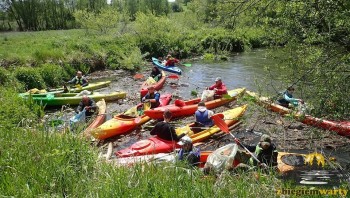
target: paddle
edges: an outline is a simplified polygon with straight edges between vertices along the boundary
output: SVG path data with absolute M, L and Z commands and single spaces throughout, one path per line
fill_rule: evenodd
M 193 65 L 188 63 L 186 63 L 181 64 L 187 67 L 191 67 Z
M 135 79 L 140 79 L 144 78 L 144 75 L 139 73 L 136 74 L 132 77 Z
M 167 76 L 167 78 L 174 79 L 179 79 L 179 76 L 175 74 L 171 74 Z
M 219 127 L 220 129 L 221 130 L 226 133 L 229 133 L 229 129 L 228 126 L 223 119 L 224 117 L 225 116 L 221 113 L 217 114 L 215 114 L 210 118 L 214 121 L 215 125 Z
M 229 132 L 225 132 L 228 133 L 233 137 L 235 142 L 247 151 L 253 158 L 255 160 L 260 164 L 261 164 L 260 160 L 258 160 L 256 156 L 254 155 L 256 154 L 254 154 L 250 151 L 240 142 L 238 138 L 235 137 L 232 133 L 228 131 Z

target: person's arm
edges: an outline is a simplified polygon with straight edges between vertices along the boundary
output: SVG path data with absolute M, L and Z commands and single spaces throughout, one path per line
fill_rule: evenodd
M 215 88 L 216 84 L 211 85 L 208 89 L 210 90 L 213 90 Z
M 214 112 L 210 110 L 208 110 L 208 118 L 211 118 L 214 114 Z
M 148 92 L 141 100 L 141 102 L 145 102 L 148 96 L 149 96 Z
M 96 102 L 94 100 L 90 99 L 90 109 L 93 109 L 95 112 L 97 108 Z
M 69 81 L 66 83 L 71 84 L 75 84 L 76 82 L 76 77 L 73 78 Z
M 179 63 L 180 61 L 178 59 L 174 58 L 174 63 Z
M 256 145 L 250 146 L 252 145 L 247 145 L 243 144 L 243 146 L 244 146 L 251 152 L 255 152 L 256 149 Z
M 290 97 L 286 94 L 284 94 L 284 99 L 291 103 L 296 103 L 300 100 L 292 97 Z
M 176 133 L 175 128 L 171 126 L 169 127 L 173 138 L 172 139 L 176 141 L 178 141 L 188 133 L 187 131 L 187 133 L 183 133 L 178 136 Z
M 89 84 L 87 79 L 86 79 L 84 76 L 82 80 L 83 84 L 82 87 L 88 86 L 88 84 Z
M 171 60 L 167 60 L 165 64 L 165 66 L 170 66 L 171 62 Z

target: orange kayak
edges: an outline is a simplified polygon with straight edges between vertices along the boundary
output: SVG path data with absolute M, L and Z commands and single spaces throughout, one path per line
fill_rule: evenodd
M 145 114 L 153 119 L 163 119 L 163 114 L 166 109 L 170 110 L 172 112 L 172 116 L 173 118 L 178 117 L 193 116 L 198 107 L 198 103 L 202 99 L 198 98 L 190 100 L 186 101 L 185 100 L 183 105 L 178 105 L 174 104 L 168 105 L 165 107 L 159 107 L 152 109 L 147 110 L 146 109 Z M 221 106 L 237 99 L 237 97 L 244 93 L 245 92 L 245 88 L 241 88 L 237 89 L 228 91 L 228 95 L 230 95 L 230 98 L 223 97 L 223 98 L 213 100 L 205 102 L 206 108 L 208 109 L 212 109 Z
M 149 121 L 151 118 L 145 115 L 142 115 L 138 117 L 120 114 L 115 116 L 112 119 L 107 121 L 95 129 L 92 130 L 91 133 L 96 139 L 101 139 L 101 140 L 118 135 L 124 134 L 129 132 L 139 126 Z M 170 101 L 172 96 L 171 94 L 162 94 L 160 98 L 160 102 L 162 106 L 169 104 Z
M 99 126 L 105 121 L 106 117 L 106 104 L 104 99 L 103 99 L 99 101 L 95 104 L 98 106 L 98 114 L 91 124 L 86 128 L 82 134 L 83 134 L 83 136 L 87 138 L 91 136 L 91 131 Z
M 271 101 L 266 97 L 262 97 L 258 96 L 259 95 L 253 92 L 247 91 L 245 92 L 256 99 L 257 99 L 257 102 L 266 108 L 275 112 L 277 112 L 281 114 L 282 115 L 289 114 L 293 115 L 296 119 L 305 124 L 315 127 L 337 132 L 338 134 L 343 136 L 350 137 L 350 122 L 348 121 L 331 121 L 319 118 L 314 117 L 310 115 L 302 115 L 293 113 L 293 110 L 282 106 L 275 103 Z
M 162 77 L 159 81 L 154 84 L 151 85 L 156 89 L 154 90 L 158 90 L 162 89 L 163 86 L 166 80 L 166 75 L 164 71 L 162 71 Z M 141 98 L 145 96 L 147 94 L 148 90 L 147 88 L 150 86 L 147 82 L 146 80 L 141 86 L 140 95 L 141 93 Z

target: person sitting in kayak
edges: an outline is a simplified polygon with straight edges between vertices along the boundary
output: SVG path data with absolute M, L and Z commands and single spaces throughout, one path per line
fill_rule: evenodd
M 149 86 L 148 88 L 148 92 L 141 100 L 142 103 L 150 102 L 151 103 L 151 107 L 149 108 L 155 108 L 159 106 L 160 104 L 159 99 L 160 101 L 160 93 L 156 92 L 154 87 L 153 86 Z
M 200 161 L 200 149 L 193 146 L 192 141 L 192 139 L 188 136 L 187 135 L 181 138 L 181 139 L 178 143 L 181 147 L 181 148 L 177 156 L 178 160 L 183 160 L 187 162 L 190 166 L 195 167 L 193 166 L 198 166 Z
M 72 84 L 77 85 L 84 87 L 88 85 L 89 84 L 87 79 L 83 76 L 81 71 L 77 71 L 76 76 L 74 78 L 67 82 L 68 84 Z
M 297 107 L 299 103 L 303 103 L 304 102 L 300 99 L 294 98 L 292 94 L 293 94 L 295 90 L 294 87 L 288 87 L 286 91 L 284 92 L 283 93 L 280 99 L 277 100 L 277 102 L 278 104 L 287 108 L 293 107 Z
M 81 100 L 76 110 L 76 113 L 80 113 L 81 112 L 85 109 L 85 114 L 86 118 L 89 118 L 96 112 L 97 106 L 95 101 L 87 96 L 88 95 L 83 95 Z
M 178 136 L 175 131 L 174 127 L 169 124 L 170 121 L 172 116 L 172 114 L 168 109 L 164 111 L 163 115 L 164 121 L 158 122 L 155 126 L 151 131 L 150 133 L 151 135 L 155 135 L 164 140 L 171 141 L 179 141 L 182 137 L 186 135 L 188 133 L 184 133 Z
M 226 86 L 222 81 L 221 77 L 217 77 L 215 81 L 215 84 L 214 84 L 206 89 L 210 90 L 214 90 L 215 91 L 214 95 L 214 99 L 221 98 L 223 97 L 221 96 L 228 93 L 227 90 Z
M 150 75 L 154 80 L 158 82 L 162 77 L 162 73 L 161 72 L 158 68 L 159 67 L 154 66 L 152 69 L 152 71 Z
M 198 108 L 196 112 L 195 113 L 195 127 L 210 127 L 214 125 L 213 120 L 212 122 L 211 116 L 214 115 L 214 112 L 210 110 L 207 109 L 204 102 L 199 102 L 198 104 Z M 194 132 L 200 131 L 203 129 L 194 128 Z M 199 130 L 196 130 L 197 129 Z
M 278 163 L 277 162 L 278 152 L 275 145 L 272 143 L 270 135 L 264 134 L 261 137 L 260 142 L 256 145 L 250 146 L 252 145 L 243 145 L 245 147 L 251 152 L 255 154 L 256 158 L 261 162 L 259 163 L 252 157 L 251 156 L 246 164 L 262 167 L 277 167 Z M 236 137 L 235 141 L 238 145 L 242 145 L 241 144 L 237 138 Z M 241 150 L 239 152 L 242 154 L 241 152 L 246 152 Z M 250 155 L 248 154 L 246 153 L 246 155 Z
M 175 58 L 174 58 L 169 54 L 168 53 L 166 60 L 165 66 L 175 66 L 176 63 L 179 63 L 179 60 Z

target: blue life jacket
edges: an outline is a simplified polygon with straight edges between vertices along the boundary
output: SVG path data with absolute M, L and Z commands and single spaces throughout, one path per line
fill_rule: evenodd
M 202 112 L 198 110 L 196 112 L 195 111 L 196 121 L 204 125 L 205 126 L 213 126 L 213 122 L 212 119 L 208 118 L 208 110 L 206 110 L 203 112 Z
M 285 95 L 286 95 L 290 98 L 294 98 L 292 97 L 294 96 L 286 91 L 282 94 L 282 97 L 278 100 L 279 104 L 284 105 L 282 106 L 287 106 L 287 108 L 290 102 L 285 99 L 284 96 Z

